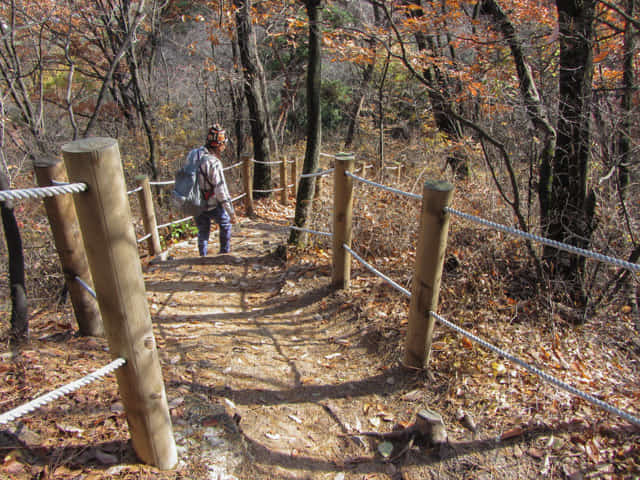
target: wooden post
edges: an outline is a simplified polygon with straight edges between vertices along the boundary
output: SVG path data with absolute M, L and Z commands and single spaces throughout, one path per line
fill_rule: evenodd
M 334 181 L 334 203 L 333 226 L 333 262 L 332 285 L 339 289 L 346 289 L 350 286 L 351 255 L 343 246 L 351 247 L 352 231 L 353 179 L 344 173 L 352 172 L 355 161 L 353 154 L 339 153 L 335 158 Z
M 127 417 L 133 447 L 142 461 L 162 469 L 171 469 L 177 464 L 177 455 L 168 406 L 146 295 L 145 288 L 117 141 L 111 138 L 88 138 L 62 145 L 63 156 L 71 182 L 85 182 L 88 186 L 88 191 L 73 196 L 90 267 L 93 275 L 97 297 L 112 358 L 124 358 L 127 363 L 116 371 L 121 396 Z
M 444 211 L 445 207 L 449 205 L 453 190 L 453 186 L 446 182 L 437 181 L 433 182 L 428 181 L 424 183 L 420 225 L 420 229 L 416 254 L 416 261 L 412 286 L 408 325 L 403 363 L 408 367 L 422 368 L 428 365 L 431 347 L 434 321 L 429 312 L 437 310 L 438 297 L 448 233 L 449 214 Z
M 297 170 L 297 158 L 294 157 L 293 161 L 291 163 L 291 168 L 292 190 L 292 194 L 294 198 L 297 198 L 298 177 Z
M 282 188 L 281 193 L 281 205 L 288 205 L 288 187 L 286 158 L 283 158 L 280 164 L 280 184 Z
M 79 330 L 80 336 L 104 336 L 104 330 L 97 302 L 75 277 L 79 278 L 93 289 L 93 283 L 82 239 L 79 225 L 71 194 L 45 198 L 44 203 L 53 237 Z M 54 158 L 34 161 L 34 168 L 39 187 L 46 187 L 53 186 L 55 182 L 66 183 L 67 179 L 64 163 L 59 159 Z
M 246 211 L 247 216 L 253 215 L 254 208 L 253 207 L 253 202 L 252 175 L 251 177 L 252 169 L 252 158 L 248 155 L 242 155 L 243 169 L 243 177 L 244 189 L 246 193 L 245 200 Z
M 141 175 L 136 177 L 136 182 L 138 186 L 142 188 L 138 193 L 139 200 L 142 211 L 143 222 L 145 230 L 145 234 L 151 235 L 147 241 L 148 248 L 152 256 L 155 256 L 161 253 L 161 246 L 158 232 L 154 206 L 149 179 L 147 175 Z

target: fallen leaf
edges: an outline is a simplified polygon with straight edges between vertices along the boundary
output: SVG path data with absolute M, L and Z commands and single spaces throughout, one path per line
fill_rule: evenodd
M 461 342 L 464 347 L 468 349 L 473 349 L 473 343 L 466 337 L 462 337 Z
M 95 458 L 101 463 L 105 465 L 113 464 L 118 463 L 118 457 L 115 455 L 107 453 L 100 449 L 96 449 L 95 452 Z
M 423 399 L 424 395 L 423 391 L 421 390 L 416 389 L 407 393 L 402 396 L 402 400 L 414 402 L 419 401 Z
M 493 371 L 496 376 L 500 376 L 505 374 L 506 372 L 506 367 L 502 363 L 493 361 L 491 365 Z
M 523 428 L 519 427 L 516 427 L 506 431 L 500 436 L 500 440 L 502 441 L 519 436 L 520 435 L 524 432 Z
M 381 454 L 383 458 L 389 458 L 393 452 L 393 448 L 394 448 L 392 443 L 388 441 L 385 441 L 378 445 L 378 450 L 380 454 Z
M 538 459 L 542 459 L 544 455 L 543 451 L 534 447 L 532 447 L 527 450 L 527 453 L 532 457 Z
M 202 425 L 206 427 L 214 426 L 218 426 L 219 422 L 218 418 L 212 416 L 206 417 L 202 420 Z
M 291 414 L 287 416 L 289 418 L 295 422 L 299 424 L 303 423 L 302 422 L 302 420 L 296 416 Z
M 83 433 L 84 429 L 73 426 L 60 423 L 56 423 L 56 425 L 62 432 L 69 433 L 78 434 Z

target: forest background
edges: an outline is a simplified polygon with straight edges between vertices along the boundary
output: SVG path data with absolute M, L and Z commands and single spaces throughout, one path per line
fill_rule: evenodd
M 498 200 L 493 219 L 549 238 L 635 262 L 640 254 L 637 150 L 638 128 L 637 33 L 640 22 L 634 0 L 617 2 L 565 0 L 549 1 L 329 1 L 283 2 L 236 0 L 232 2 L 124 1 L 43 2 L 15 1 L 0 2 L 0 145 L 2 189 L 32 187 L 34 161 L 60 157 L 62 144 L 88 136 L 117 137 L 128 182 L 141 172 L 155 179 L 169 179 L 189 148 L 200 145 L 208 125 L 219 121 L 232 133 L 230 158 L 247 153 L 263 163 L 293 156 L 304 157 L 304 172 L 318 170 L 321 150 L 355 152 L 358 160 L 375 164 L 381 173 L 385 164 L 401 165 L 415 174 L 418 189 L 426 168 L 436 167 L 457 185 L 482 177 Z M 574 323 L 583 323 L 590 313 L 611 304 L 638 320 L 638 276 L 587 262 L 583 257 L 527 244 L 528 256 L 522 261 L 536 273 L 527 291 L 542 292 L 557 308 L 569 308 Z M 19 336 L 27 331 L 27 296 L 33 304 L 49 301 L 63 283 L 41 205 L 2 203 L 8 261 L 1 264 L 10 284 L 2 287 L 10 300 L 12 333 Z M 294 223 L 308 226 L 314 178 L 300 180 Z M 272 188 L 271 168 L 266 164 L 255 164 L 253 188 Z M 385 255 L 385 241 L 369 253 Z M 476 205 L 476 212 L 487 212 L 486 205 Z M 302 240 L 292 232 L 291 243 Z
M 468 1 L 386 0 L 226 1 L 0 1 L 0 189 L 34 187 L 33 163 L 61 157 L 62 144 L 92 135 L 117 138 L 128 187 L 134 188 L 136 175 L 145 174 L 155 180 L 168 180 L 190 149 L 202 144 L 207 127 L 217 121 L 227 128 L 231 141 L 223 162 L 230 165 L 246 154 L 255 158 L 253 188 L 266 191 L 278 182 L 268 162 L 295 158 L 303 161 L 303 173 L 332 166 L 321 153 L 354 152 L 358 162 L 373 165 L 376 180 L 419 194 L 425 179 L 442 178 L 455 185 L 454 203 L 461 210 L 532 233 L 636 263 L 640 254 L 640 204 L 638 148 L 638 0 L 492 0 Z M 465 324 L 502 332 L 516 325 L 524 348 L 532 343 L 532 359 L 554 361 L 558 371 L 576 376 L 591 393 L 631 411 L 637 406 L 640 347 L 640 286 L 638 275 L 561 251 L 461 227 L 450 238 L 444 274 L 451 276 L 442 293 Z M 6 242 L 0 242 L 0 275 L 9 282 L 0 282 L 3 340 L 25 340 L 32 322 L 64 298 L 64 282 L 42 202 L 0 202 Z M 409 287 L 407 267 L 415 258 L 416 212 L 390 197 L 366 191 L 354 216 L 354 244 L 366 259 L 383 262 Z M 638 475 L 637 438 L 621 430 L 606 448 L 589 436 L 581 451 L 596 466 L 608 458 L 614 470 Z M 331 208 L 318 208 L 315 177 L 298 180 L 294 224 L 329 231 Z M 399 346 L 400 329 L 390 314 L 379 343 Z M 166 194 L 158 190 L 158 222 L 173 218 Z M 176 226 L 163 234 L 164 247 L 193 229 Z M 382 310 L 370 290 L 368 299 L 356 299 L 372 310 Z M 580 408 L 579 402 L 554 403 L 548 410 Z M 494 361 L 486 368 L 496 381 L 503 364 Z M 402 166 L 402 177 L 386 173 L 385 166 Z M 288 242 L 300 244 L 308 240 L 293 230 Z M 461 366 L 453 360 L 445 375 L 457 376 Z M 467 355 L 474 348 L 462 340 L 458 349 Z M 572 344 L 570 363 L 559 351 Z M 323 259 L 328 245 L 319 243 Z

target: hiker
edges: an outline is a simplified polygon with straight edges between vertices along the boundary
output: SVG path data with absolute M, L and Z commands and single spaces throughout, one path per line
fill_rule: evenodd
M 222 167 L 221 156 L 226 147 L 227 139 L 225 130 L 218 124 L 214 124 L 208 131 L 205 145 L 192 151 L 195 155 L 199 149 L 205 156 L 202 161 L 198 178 L 199 185 L 206 199 L 208 209 L 199 215 L 195 219 L 198 230 L 198 246 L 199 254 L 203 257 L 207 255 L 209 238 L 212 218 L 219 225 L 219 238 L 220 246 L 219 253 L 226 253 L 230 252 L 231 224 L 236 222 L 236 218 L 227 187 Z

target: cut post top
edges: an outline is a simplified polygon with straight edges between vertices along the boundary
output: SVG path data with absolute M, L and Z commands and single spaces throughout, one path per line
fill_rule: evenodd
M 117 145 L 117 140 L 109 137 L 91 137 L 73 141 L 63 145 L 62 150 L 63 152 L 72 153 L 84 153 L 100 151 L 104 150 L 113 146 L 114 144 Z
M 440 180 L 426 180 L 424 184 L 424 188 L 428 190 L 438 191 L 445 192 L 450 191 L 454 189 L 453 185 L 446 181 Z
M 355 157 L 356 156 L 352 153 L 351 153 L 340 152 L 335 155 L 335 159 L 344 161 L 353 160 Z

